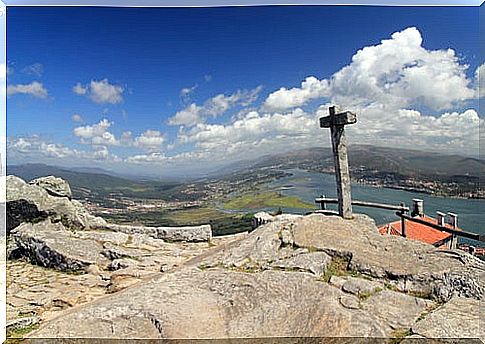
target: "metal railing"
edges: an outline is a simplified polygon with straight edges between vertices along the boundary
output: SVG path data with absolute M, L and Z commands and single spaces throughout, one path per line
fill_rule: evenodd
M 409 208 L 404 205 L 405 204 L 400 204 L 399 206 L 380 203 L 376 203 L 364 201 L 356 200 L 352 200 L 351 204 L 357 206 L 370 207 L 384 209 L 389 210 L 393 210 L 401 212 L 409 212 Z M 323 196 L 315 199 L 315 203 L 321 204 L 321 210 L 326 210 L 326 204 L 338 204 L 338 199 L 334 198 L 327 198 Z
M 396 215 L 401 219 L 402 236 L 406 236 L 406 225 L 405 221 L 410 221 L 422 224 L 432 228 L 452 234 L 454 236 L 458 236 L 482 242 L 485 242 L 485 235 L 475 233 L 451 228 L 427 221 L 419 217 L 415 217 L 405 214 L 409 212 L 409 207 L 407 207 L 402 202 L 399 206 L 381 203 L 368 202 L 357 200 L 352 200 L 351 204 L 356 206 L 369 207 L 396 211 Z M 323 195 L 320 197 L 315 199 L 315 203 L 320 204 L 321 206 L 321 210 L 316 212 L 331 215 L 339 214 L 326 209 L 326 204 L 338 204 L 338 199 L 334 198 L 327 198 Z

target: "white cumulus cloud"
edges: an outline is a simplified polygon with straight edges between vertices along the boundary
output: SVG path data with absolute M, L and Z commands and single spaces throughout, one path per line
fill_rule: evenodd
M 90 84 L 84 85 L 78 83 L 74 86 L 72 90 L 75 94 L 80 95 L 87 95 L 93 102 L 101 104 L 104 103 L 115 104 L 123 102 L 123 93 L 125 90 L 122 86 L 111 84 L 106 78 L 98 81 L 96 80 L 91 80 Z
M 471 81 L 466 76 L 467 65 L 461 64 L 453 49 L 435 50 L 427 50 L 422 45 L 422 37 L 417 28 L 411 27 L 393 34 L 390 39 L 383 40 L 377 45 L 364 47 L 353 56 L 351 63 L 335 73 L 331 78 L 319 80 L 314 77 L 309 77 L 302 83 L 301 87 L 289 89 L 283 88 L 272 93 L 268 96 L 264 104 L 266 108 L 283 110 L 303 105 L 314 99 L 327 98 L 333 102 L 347 106 L 364 106 L 375 102 L 391 105 L 395 107 L 407 107 L 415 105 L 424 105 L 435 110 L 443 110 L 452 108 L 475 96 Z
M 288 89 L 284 87 L 280 88 L 279 90 L 272 93 L 268 96 L 263 105 L 264 108 L 270 110 L 283 110 L 304 105 L 311 100 L 330 96 L 329 95 L 329 82 L 326 80 L 319 80 L 313 76 L 309 76 L 301 83 L 301 87 L 299 87 Z
M 33 96 L 39 98 L 48 98 L 48 92 L 41 82 L 34 81 L 29 84 L 25 84 L 7 85 L 7 95 L 10 96 L 16 94 L 25 94 Z
M 93 145 L 105 145 L 103 146 L 112 145 L 119 145 L 119 142 L 114 135 L 110 132 L 108 130 L 113 123 L 107 119 L 103 119 L 98 123 L 96 124 L 77 127 L 74 130 L 74 135 L 80 138 L 82 143 L 89 143 Z
M 96 148 L 91 151 L 80 150 L 56 143 L 46 141 L 38 136 L 34 135 L 29 137 L 23 137 L 9 138 L 7 142 L 7 151 L 10 156 L 14 156 L 17 158 L 29 158 L 33 161 L 38 161 L 39 157 L 58 159 L 71 159 L 71 161 L 76 161 L 80 159 L 87 161 L 96 161 L 119 162 L 122 160 L 121 159 L 108 151 L 107 147 L 103 146 L 94 147 Z
M 176 113 L 173 117 L 169 118 L 168 124 L 173 125 L 178 125 L 191 126 L 205 122 L 208 117 L 216 117 L 221 115 L 231 108 L 237 105 L 246 106 L 254 102 L 257 98 L 262 88 L 263 87 L 259 86 L 254 89 L 248 91 L 246 90 L 239 90 L 228 96 L 223 94 L 219 94 L 209 99 L 202 105 L 198 105 L 194 103 L 190 104 L 184 109 Z
M 134 142 L 134 146 L 144 149 L 151 150 L 155 150 L 160 149 L 162 145 L 165 141 L 165 137 L 159 131 L 155 130 L 147 130 L 144 132 L 139 136 L 135 138 Z

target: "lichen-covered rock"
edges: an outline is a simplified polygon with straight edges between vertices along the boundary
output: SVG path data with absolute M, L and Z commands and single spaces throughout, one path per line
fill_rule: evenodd
M 47 191 L 51 195 L 57 197 L 66 197 L 71 200 L 72 196 L 72 193 L 69 185 L 66 181 L 61 178 L 56 177 L 52 176 L 48 176 L 44 177 L 38 178 L 29 182 L 29 184 L 34 185 L 41 187 Z
M 107 229 L 107 222 L 101 217 L 95 216 L 89 213 L 84 207 L 81 202 L 75 200 L 71 200 L 72 204 L 76 210 L 78 218 L 84 223 L 86 227 L 85 229 L 94 229 L 98 230 Z
M 7 321 L 6 326 L 6 330 L 8 331 L 17 330 L 31 326 L 35 325 L 39 323 L 39 318 L 36 316 L 33 316 L 29 317 L 25 317 L 13 319 L 9 321 Z
M 484 263 L 465 253 L 438 250 L 432 246 L 403 238 L 380 236 L 372 220 L 365 216 L 356 215 L 352 221 L 332 216 L 310 215 L 276 219 L 237 239 L 209 249 L 206 243 L 169 243 L 159 239 L 158 227 L 116 226 L 119 232 L 89 231 L 68 232 L 61 227 L 57 228 L 60 240 L 51 240 L 57 231 L 53 227 L 47 234 L 37 233 L 33 236 L 46 245 L 34 245 L 34 252 L 46 246 L 57 254 L 61 252 L 59 245 L 67 246 L 80 240 L 97 242 L 95 250 L 100 258 L 89 260 L 90 267 L 99 266 L 106 268 L 101 273 L 104 282 L 110 281 L 106 290 L 114 294 L 83 306 L 63 311 L 62 315 L 45 323 L 29 336 L 40 338 L 52 337 L 75 338 L 92 337 L 93 328 L 99 338 L 207 338 L 290 337 L 388 337 L 397 333 L 408 333 L 412 327 L 415 336 L 444 337 L 462 325 L 464 333 L 474 333 L 477 317 L 467 318 L 455 310 L 461 307 L 468 310 L 483 297 Z M 186 248 L 204 245 L 207 251 L 188 261 L 180 257 Z M 448 316 L 447 311 L 454 314 L 442 332 L 426 332 L 426 327 L 432 327 Z M 452 304 L 459 294 L 466 299 L 457 305 Z M 125 266 L 128 257 L 132 257 L 133 265 Z M 15 237 L 25 224 L 11 233 Z M 96 271 L 88 278 L 99 279 Z M 434 310 L 440 302 L 445 302 L 444 306 Z M 62 299 L 69 304 L 72 297 Z M 25 233 L 32 234 L 29 226 Z M 96 260 L 103 258 L 103 265 Z

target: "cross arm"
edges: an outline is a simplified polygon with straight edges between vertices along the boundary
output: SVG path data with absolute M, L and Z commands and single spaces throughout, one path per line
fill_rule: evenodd
M 355 114 L 349 111 L 346 111 L 341 113 L 329 116 L 323 117 L 320 118 L 320 127 L 323 128 L 329 128 L 334 125 L 341 126 L 349 124 L 353 124 L 357 122 L 357 118 Z

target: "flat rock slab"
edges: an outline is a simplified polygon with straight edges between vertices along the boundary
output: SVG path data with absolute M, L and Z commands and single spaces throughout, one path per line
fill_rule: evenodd
M 284 238 L 284 233 L 289 231 L 289 227 L 285 226 L 292 220 L 285 220 L 269 223 L 259 227 L 248 235 L 227 245 L 221 246 L 216 250 L 208 254 L 196 258 L 189 264 L 196 265 L 202 265 L 208 267 L 221 265 L 227 267 L 237 267 L 251 265 L 255 267 L 264 267 L 269 268 L 270 264 L 285 264 L 278 261 L 298 256 L 303 253 L 309 253 L 307 249 L 301 249 L 294 247 L 290 238 Z
M 279 260 L 271 264 L 271 267 L 276 268 L 287 270 L 292 270 L 305 271 L 310 272 L 318 276 L 322 275 L 325 271 L 330 263 L 332 259 L 329 255 L 323 252 L 313 252 L 311 253 L 302 253 L 296 256 L 284 259 Z
M 211 225 L 190 226 L 174 227 L 153 227 L 129 225 L 107 224 L 106 228 L 113 231 L 129 234 L 142 234 L 150 236 L 154 238 L 172 242 L 182 241 L 189 242 L 208 242 L 212 237 Z
M 412 325 L 425 310 L 434 304 L 432 301 L 407 295 L 402 293 L 389 290 L 384 290 L 379 292 L 378 292 L 361 302 L 363 309 L 374 315 L 393 330 L 409 329 L 411 323 Z
M 30 337 L 47 338 L 58 337 L 79 338 L 92 337 L 94 332 L 98 338 L 218 338 L 267 337 L 281 336 L 290 337 L 313 336 L 338 337 L 383 337 L 389 334 L 378 319 L 359 309 L 348 309 L 340 304 L 339 297 L 345 294 L 337 289 L 315 279 L 312 275 L 300 272 L 266 271 L 259 273 L 243 273 L 217 269 L 201 270 L 194 268 L 186 268 L 181 270 L 158 277 L 82 307 L 64 312 L 61 316 L 47 323 L 40 329 L 32 333 Z
M 412 332 L 421 336 L 428 338 L 444 337 L 447 338 L 477 338 L 485 342 L 485 327 L 482 325 L 485 318 L 485 307 L 482 302 L 473 299 L 454 297 L 448 302 L 427 316 L 425 319 L 418 322 L 412 327 Z
M 365 279 L 361 278 L 351 277 L 347 277 L 346 281 L 342 285 L 342 290 L 348 293 L 354 294 L 358 296 L 367 295 L 373 294 L 373 293 L 384 288 L 383 284 Z
M 56 318 L 44 324 L 30 336 L 37 337 L 91 338 L 95 332 L 98 338 L 234 338 L 263 337 L 387 337 L 398 331 L 414 329 L 416 334 L 426 336 L 417 326 L 423 321 L 431 321 L 434 312 L 414 325 L 435 303 L 428 300 L 380 287 L 391 281 L 402 283 L 415 283 L 424 293 L 432 282 L 445 284 L 451 290 L 467 289 L 472 297 L 480 297 L 479 290 L 469 288 L 472 283 L 482 283 L 474 277 L 483 272 L 483 263 L 455 253 L 437 253 L 433 247 L 399 238 L 395 240 L 380 236 L 372 220 L 359 215 L 352 222 L 319 214 L 270 222 L 238 240 L 214 248 L 190 261 L 184 266 L 148 277 L 139 275 L 139 267 L 156 262 L 140 261 L 136 265 L 111 272 L 109 290 L 116 293 L 99 299 L 91 303 L 65 310 Z M 316 276 L 321 268 L 340 274 L 351 273 L 337 263 L 343 259 L 347 264 L 343 266 L 374 277 L 372 281 L 348 276 L 331 278 L 332 284 L 323 282 Z M 104 242 L 104 249 L 119 249 L 122 237 Z M 405 248 L 409 251 L 410 260 L 403 259 Z M 298 271 L 276 268 L 279 264 Z
M 31 314 L 36 315 L 41 319 L 41 324 L 69 308 L 90 302 L 109 293 L 116 292 L 131 285 L 148 276 L 161 271 L 167 272 L 191 258 L 214 248 L 213 244 L 203 243 L 166 243 L 161 240 L 148 237 L 141 234 L 129 235 L 122 233 L 99 231 L 79 231 L 73 232 L 62 229 L 62 224 L 57 224 L 53 227 L 59 229 L 51 234 L 55 236 L 69 235 L 63 239 L 83 240 L 88 243 L 92 240 L 97 241 L 99 245 L 110 244 L 117 248 L 124 242 L 127 250 L 136 254 L 135 249 L 139 248 L 138 260 L 126 259 L 115 260 L 111 261 L 101 256 L 102 261 L 88 266 L 85 270 L 86 274 L 77 274 L 65 273 L 59 270 L 46 269 L 41 266 L 32 264 L 23 260 L 7 260 L 7 283 L 6 307 L 8 320 Z M 216 244 L 221 244 L 235 239 L 231 237 L 215 239 Z
M 16 228 L 12 233 L 13 238 L 22 254 L 32 262 L 39 265 L 63 271 L 72 271 L 81 270 L 92 264 L 96 264 L 100 257 L 100 253 L 103 248 L 101 244 L 94 240 L 76 238 L 72 232 L 65 230 L 64 226 L 60 223 L 51 223 L 49 220 L 34 224 L 25 223 Z

